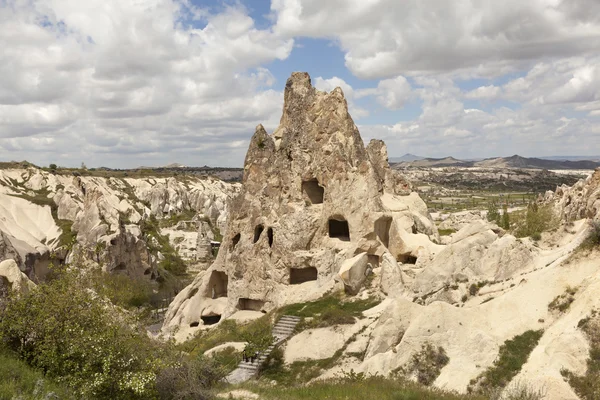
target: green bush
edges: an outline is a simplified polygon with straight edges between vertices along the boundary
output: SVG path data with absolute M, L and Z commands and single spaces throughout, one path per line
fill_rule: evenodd
M 472 380 L 468 388 L 469 392 L 474 390 L 484 393 L 505 387 L 518 373 L 527 360 L 531 352 L 536 346 L 539 340 L 543 334 L 543 330 L 529 330 L 508 340 L 500 347 L 498 357 L 492 366 L 476 379 Z
M 75 271 L 63 271 L 58 277 L 25 295 L 10 298 L 0 321 L 0 341 L 28 364 L 45 372 L 46 376 L 70 387 L 78 396 L 83 398 L 144 399 L 155 397 L 154 383 L 156 374 L 160 368 L 165 349 L 149 339 L 143 331 L 135 329 L 135 323 L 90 289 L 87 278 Z
M 416 377 L 419 383 L 427 386 L 431 385 L 440 374 L 443 367 L 448 364 L 449 359 L 443 347 L 435 347 L 429 343 L 427 343 L 422 345 L 421 350 L 413 355 L 411 361 L 407 367 L 399 371 L 406 375 L 414 374 Z
M 210 389 L 222 379 L 225 375 L 223 369 L 212 359 L 199 357 L 201 358 L 189 360 L 184 360 L 173 366 L 163 369 L 158 375 L 156 379 L 156 388 L 158 396 L 161 400 L 208 400 L 214 398 Z
M 551 207 L 547 205 L 540 206 L 536 203 L 532 201 L 529 205 L 525 214 L 521 213 L 514 213 L 514 234 L 518 237 L 537 237 L 541 238 L 541 233 L 557 226 L 558 222 Z
M 567 380 L 579 397 L 585 400 L 595 400 L 600 398 L 600 316 L 595 309 L 589 316 L 579 321 L 578 328 L 582 329 L 586 336 L 590 344 L 589 357 L 587 361 L 587 369 L 585 374 L 580 376 L 566 370 L 562 370 L 561 373 Z

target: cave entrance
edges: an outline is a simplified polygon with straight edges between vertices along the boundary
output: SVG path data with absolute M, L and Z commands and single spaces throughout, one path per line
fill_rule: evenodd
M 379 239 L 387 249 L 389 247 L 390 227 L 391 229 L 392 217 L 381 217 L 375 221 L 374 226 L 374 231 Z
M 241 238 L 241 234 L 239 233 L 238 233 L 234 236 L 233 236 L 231 244 L 231 250 L 234 250 L 237 245 L 239 242 Z
M 372 268 L 376 268 L 379 267 L 380 259 L 378 255 L 373 254 L 369 254 L 367 255 L 368 261 L 367 261 L 370 265 L 371 263 Z
M 324 199 L 324 189 L 319 183 L 317 179 L 310 179 L 312 180 L 302 181 L 302 191 L 313 205 L 316 204 L 322 204 Z
M 221 315 L 211 315 L 209 316 L 202 316 L 201 318 L 205 326 L 206 325 L 213 325 L 219 322 L 221 318 Z
M 269 247 L 272 247 L 274 238 L 273 228 L 269 227 L 267 231 L 267 232 Z
M 339 217 L 342 219 L 332 218 L 328 220 L 328 228 L 329 236 L 333 238 L 337 238 L 344 241 L 350 241 L 349 227 L 348 223 L 343 217 Z
M 238 301 L 238 309 L 241 310 L 262 311 L 263 308 L 265 303 L 265 301 L 246 298 L 240 298 Z
M 402 263 L 405 264 L 416 264 L 417 260 L 417 257 L 415 257 L 409 254 L 402 254 L 397 256 L 397 261 Z
M 309 267 L 305 268 L 290 268 L 290 284 L 294 285 L 295 284 L 299 284 L 304 283 L 310 281 L 316 281 L 318 276 L 318 270 L 314 267 Z
M 226 273 L 219 271 L 212 271 L 209 280 L 207 290 L 206 297 L 214 298 L 223 297 L 227 297 L 228 277 Z
M 195 327 L 198 327 L 199 325 L 199 321 L 195 321 L 191 323 L 190 322 L 190 326 L 191 328 Z
M 253 243 L 257 243 L 260 238 L 261 235 L 264 230 L 264 226 L 261 224 L 260 224 L 256 226 L 254 230 L 254 238 Z

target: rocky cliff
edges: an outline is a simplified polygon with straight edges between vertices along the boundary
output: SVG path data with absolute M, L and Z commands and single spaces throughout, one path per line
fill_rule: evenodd
M 156 277 L 156 264 L 163 256 L 157 234 L 168 235 L 175 250 L 193 264 L 196 258 L 198 219 L 190 220 L 197 213 L 216 231 L 225 232 L 229 199 L 239 191 L 239 184 L 229 184 L 213 178 L 190 177 L 174 178 L 124 178 L 62 175 L 34 168 L 0 170 L 0 260 L 13 259 L 31 279 L 43 279 L 51 262 L 77 261 L 99 263 L 108 271 L 122 271 L 133 277 Z M 187 223 L 189 228 L 179 230 L 164 224 L 150 223 L 156 219 Z M 189 216 L 189 221 L 179 221 L 182 215 Z M 183 235 L 187 240 L 177 239 Z
M 365 147 L 347 109 L 341 89 L 326 93 L 314 90 L 307 73 L 293 73 L 286 85 L 283 112 L 279 127 L 270 135 L 258 125 L 247 152 L 241 193 L 233 201 L 223 243 L 215 262 L 176 297 L 169 308 L 162 331 L 182 340 L 227 318 L 255 317 L 286 304 L 310 301 L 337 290 L 344 290 L 349 298 L 377 298 L 383 301 L 357 319 L 355 324 L 312 329 L 292 337 L 284 350 L 285 363 L 335 357 L 334 366 L 319 377 L 332 378 L 341 372 L 389 375 L 394 371 L 408 371 L 424 348 L 443 349 L 448 361 L 432 379 L 432 385 L 461 392 L 477 385 L 483 374 L 495 365 L 502 344 L 529 331 L 541 337 L 519 373 L 508 383 L 508 389 L 521 384 L 544 391 L 547 399 L 579 399 L 560 372 L 564 370 L 585 374 L 590 345 L 579 326 L 599 308 L 600 266 L 596 249 L 588 253 L 576 251 L 587 235 L 587 218 L 598 218 L 598 173 L 571 188 L 561 188 L 555 195 L 558 211 L 574 224 L 543 234 L 539 243 L 527 238 L 518 239 L 475 215 L 442 243 L 424 203 L 399 176 L 390 175 L 384 143 L 375 140 Z M 555 307 L 566 298 L 567 306 Z

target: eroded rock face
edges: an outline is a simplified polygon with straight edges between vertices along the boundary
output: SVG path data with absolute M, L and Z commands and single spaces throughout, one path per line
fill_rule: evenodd
M 338 88 L 327 94 L 314 89 L 307 73 L 295 73 L 287 80 L 283 113 L 279 127 L 270 136 L 260 124 L 252 137 L 245 161 L 242 191 L 233 202 L 225 236 L 216 260 L 203 278 L 195 281 L 189 290 L 184 290 L 171 305 L 163 327 L 167 331 L 178 327 L 181 336 L 186 334 L 190 325 L 202 325 L 198 318 L 204 308 L 214 308 L 211 279 L 221 276 L 219 285 L 226 280 L 226 306 L 221 310 L 223 318 L 251 304 L 265 311 L 290 303 L 318 298 L 329 288 L 343 285 L 335 279 L 343 262 L 362 253 L 374 268 L 378 267 L 383 254 L 387 252 L 394 259 L 402 255 L 390 253 L 390 237 L 400 229 L 408 229 L 412 233 L 421 233 L 428 243 L 438 239 L 437 231 L 422 200 L 417 196 L 398 196 L 408 190 L 408 185 L 399 185 L 397 176 L 392 174 L 387 163 L 387 151 L 383 142 L 374 141 L 366 149 L 357 128 L 349 114 L 342 90 Z M 431 251 L 428 246 L 416 241 L 394 249 L 409 254 Z M 351 286 L 361 284 L 356 279 Z
M 588 218 L 596 220 L 600 220 L 600 167 L 594 173 L 586 178 L 579 181 L 571 187 L 564 185 L 556 189 L 556 192 L 547 192 L 544 201 L 554 203 L 556 209 L 563 221 L 569 222 L 584 218 Z
M 197 177 L 187 177 L 184 181 L 173 178 L 109 178 L 57 175 L 33 168 L 18 170 L 0 170 L 0 251 L 0 260 L 7 258 L 15 259 L 22 270 L 33 280 L 43 279 L 51 263 L 76 260 L 101 264 L 108 271 L 122 271 L 134 277 L 142 276 L 151 277 L 156 275 L 156 257 L 148 254 L 148 236 L 140 229 L 143 220 L 153 216 L 160 218 L 185 211 L 196 211 L 206 216 L 212 226 L 219 227 L 224 233 L 229 199 L 239 190 L 239 184 L 229 184 L 213 178 Z M 72 238 L 60 238 L 64 233 L 57 224 L 60 219 L 63 227 L 71 222 Z M 44 198 L 44 204 L 54 203 L 56 207 L 31 203 L 26 196 Z M 196 236 L 192 241 L 193 252 L 191 260 L 195 259 Z

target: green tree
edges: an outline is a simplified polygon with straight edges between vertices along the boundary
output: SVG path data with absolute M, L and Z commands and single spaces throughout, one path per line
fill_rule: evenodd
M 57 165 L 53 163 L 49 164 L 49 169 L 54 170 L 58 169 L 57 168 Z
M 509 215 L 506 204 L 503 205 L 503 211 L 500 226 L 501 227 L 506 230 L 509 230 L 510 228 L 510 220 Z
M 497 203 L 493 200 L 488 203 L 487 216 L 487 220 L 491 222 L 495 222 L 496 224 L 500 224 L 501 216 L 498 210 L 498 208 Z

